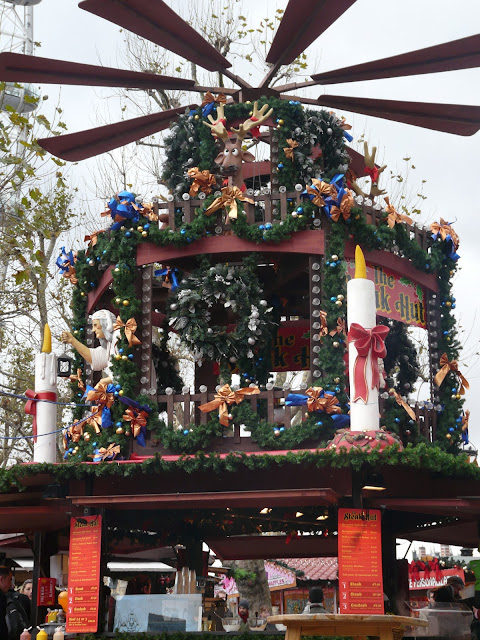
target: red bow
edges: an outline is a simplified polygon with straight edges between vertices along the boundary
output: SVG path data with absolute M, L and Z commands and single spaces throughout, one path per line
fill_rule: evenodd
M 367 167 L 365 167 L 365 174 L 371 177 L 372 183 L 376 184 L 378 182 L 379 174 L 379 169 L 375 166 L 371 167 L 373 168 Z
M 357 350 L 357 356 L 354 365 L 354 393 L 353 402 L 361 399 L 366 403 L 368 399 L 368 388 L 366 376 L 366 371 L 368 356 L 371 353 L 372 384 L 371 385 L 372 390 L 379 387 L 379 377 L 378 358 L 383 358 L 387 355 L 384 341 L 390 329 L 382 325 L 378 325 L 371 329 L 365 329 L 357 323 L 352 323 L 348 335 L 348 339 L 354 343 Z
M 36 418 L 37 406 L 37 402 L 41 400 L 46 400 L 55 402 L 57 398 L 56 393 L 52 392 L 36 392 L 30 389 L 25 391 L 25 396 L 29 398 L 25 405 L 24 410 L 25 413 L 33 416 L 32 429 L 35 443 L 37 440 L 37 422 Z

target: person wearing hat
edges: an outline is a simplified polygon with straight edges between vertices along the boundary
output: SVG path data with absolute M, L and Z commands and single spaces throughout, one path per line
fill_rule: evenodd
M 249 604 L 248 600 L 244 599 L 240 599 L 238 605 L 238 614 L 239 616 L 245 624 L 246 625 L 248 617 L 249 617 Z
M 452 587 L 454 592 L 454 599 L 456 602 L 463 601 L 459 593 L 465 588 L 465 584 L 461 577 L 457 575 L 453 575 L 448 577 L 446 584 Z
M 309 591 L 309 600 L 304 609 L 302 613 L 304 614 L 327 613 L 327 611 L 324 606 L 324 596 L 323 589 L 319 586 L 312 586 Z

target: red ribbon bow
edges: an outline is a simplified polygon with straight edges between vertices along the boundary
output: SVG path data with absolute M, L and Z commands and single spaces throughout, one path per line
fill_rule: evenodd
M 57 398 L 56 393 L 52 392 L 36 392 L 30 389 L 25 391 L 25 396 L 29 398 L 25 405 L 24 410 L 25 413 L 33 416 L 32 429 L 34 438 L 33 439 L 35 443 L 37 440 L 37 421 L 36 417 L 37 413 L 37 405 L 38 401 L 43 400 L 51 401 L 55 402 Z
M 378 358 L 383 358 L 387 355 L 384 341 L 390 329 L 382 325 L 378 325 L 371 329 L 365 329 L 357 323 L 352 323 L 348 335 L 348 339 L 353 342 L 357 350 L 357 356 L 354 365 L 354 396 L 351 400 L 354 402 L 361 398 L 366 404 L 368 397 L 368 388 L 366 374 L 368 355 L 371 354 L 372 383 L 371 388 L 379 388 L 379 377 Z

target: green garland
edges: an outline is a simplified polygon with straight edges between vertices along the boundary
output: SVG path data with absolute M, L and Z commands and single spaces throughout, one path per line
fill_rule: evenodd
M 79 480 L 91 477 L 114 477 L 151 476 L 155 474 L 176 473 L 180 472 L 190 474 L 202 471 L 215 474 L 238 473 L 292 465 L 311 466 L 316 469 L 324 469 L 328 468 L 360 470 L 364 464 L 368 464 L 373 470 L 380 470 L 382 466 L 418 469 L 438 474 L 438 477 L 480 480 L 480 467 L 470 463 L 467 455 L 454 456 L 438 448 L 421 443 L 415 446 L 409 444 L 402 452 L 395 447 L 388 447 L 380 453 L 378 450 L 368 451 L 338 449 L 334 450 L 300 451 L 276 455 L 267 454 L 251 456 L 238 452 L 231 453 L 223 457 L 214 453 L 207 454 L 201 453 L 193 456 L 181 457 L 175 461 L 165 460 L 158 454 L 141 463 L 120 465 L 116 464 L 86 465 L 72 460 L 60 465 L 48 463 L 23 465 L 16 465 L 7 469 L 0 469 L 0 492 L 5 493 L 15 488 L 21 491 L 27 490 L 22 482 L 39 474 L 46 474 L 56 482 L 60 483 L 75 479 Z

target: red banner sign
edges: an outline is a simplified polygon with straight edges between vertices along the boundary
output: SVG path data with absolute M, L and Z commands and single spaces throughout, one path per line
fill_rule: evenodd
M 305 321 L 292 322 L 283 322 L 279 328 L 276 337 L 273 342 L 272 349 L 272 371 L 294 371 L 309 370 L 310 366 L 310 334 L 309 323 Z
M 77 633 L 96 632 L 98 627 L 98 613 L 100 578 L 101 537 L 102 529 L 102 521 L 101 516 L 86 516 L 79 518 L 71 518 L 68 587 L 68 605 L 66 614 L 67 620 L 66 629 L 67 633 Z
M 384 614 L 382 565 L 381 558 L 381 510 L 339 509 L 338 514 L 338 549 L 340 613 L 345 614 Z
M 367 264 L 367 278 L 375 283 L 376 307 L 378 315 L 403 322 L 410 325 L 426 328 L 425 292 L 421 286 L 383 267 Z M 351 279 L 355 272 L 355 263 L 347 260 L 347 280 Z
M 56 596 L 55 592 L 56 580 L 55 578 L 38 578 L 37 599 L 37 606 L 52 606 L 56 604 Z
M 409 590 L 424 590 L 447 585 L 447 579 L 452 576 L 459 576 L 465 583 L 465 577 L 464 570 L 459 568 L 453 569 L 443 569 L 437 574 L 427 571 L 420 570 L 417 575 L 412 575 L 412 572 L 409 572 Z

